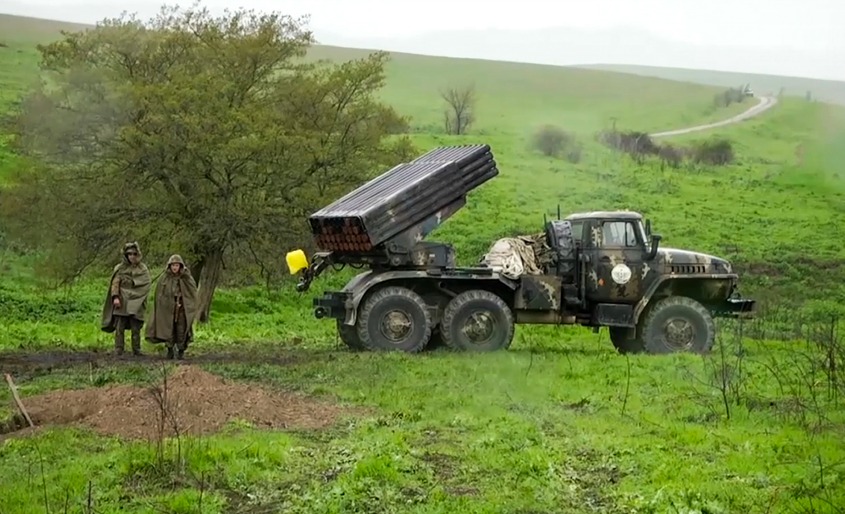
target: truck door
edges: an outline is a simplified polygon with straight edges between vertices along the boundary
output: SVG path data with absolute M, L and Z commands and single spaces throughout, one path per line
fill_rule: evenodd
M 613 303 L 636 303 L 642 294 L 644 262 L 643 258 L 644 244 L 641 233 L 635 220 L 623 219 L 593 220 L 590 229 L 590 233 L 585 237 L 586 251 L 590 258 L 587 269 L 586 286 L 588 299 L 594 302 Z

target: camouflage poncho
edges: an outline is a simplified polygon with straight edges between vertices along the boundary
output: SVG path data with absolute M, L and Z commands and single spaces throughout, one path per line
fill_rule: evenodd
M 122 316 L 130 316 L 142 321 L 144 320 L 147 297 L 151 288 L 151 275 L 146 265 L 141 261 L 136 265 L 132 265 L 126 253 L 131 249 L 137 250 L 140 259 L 142 255 L 138 242 L 124 244 L 122 262 L 116 265 L 110 278 L 109 285 L 105 298 L 102 314 L 101 329 L 106 332 L 115 332 L 115 315 Z M 119 308 L 113 307 L 111 285 L 115 278 L 119 278 L 119 286 L 118 295 L 121 304 Z
M 187 327 L 188 341 L 192 340 L 192 326 L 198 312 L 197 303 L 197 285 L 189 270 L 179 255 L 172 255 L 168 261 L 164 272 L 155 289 L 155 302 L 151 317 L 147 325 L 145 337 L 147 341 L 154 343 L 167 342 L 173 341 L 173 328 L 177 293 L 181 294 Z M 171 263 L 178 263 L 182 265 L 181 271 L 175 275 L 170 269 Z

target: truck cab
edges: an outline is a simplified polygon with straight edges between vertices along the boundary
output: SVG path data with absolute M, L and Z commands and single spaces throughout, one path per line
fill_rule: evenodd
M 753 301 L 734 298 L 738 278 L 728 260 L 703 253 L 660 246 L 661 235 L 651 233 L 651 223 L 639 213 L 630 211 L 597 211 L 571 214 L 563 219 L 547 221 L 544 233 L 555 257 L 554 264 L 544 271 L 561 277 L 562 308 L 570 312 L 580 324 L 593 327 L 608 326 L 615 344 L 619 350 L 634 350 L 645 345 L 646 319 L 663 305 L 682 303 L 687 306 L 670 309 L 677 313 L 676 325 L 686 330 L 687 339 L 681 342 L 687 347 L 696 343 L 689 326 L 697 325 L 702 339 L 699 343 L 700 349 L 709 348 L 712 316 L 742 316 L 753 309 Z

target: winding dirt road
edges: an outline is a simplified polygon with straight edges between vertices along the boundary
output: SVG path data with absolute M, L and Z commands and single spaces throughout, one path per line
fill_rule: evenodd
M 701 131 L 737 123 L 748 119 L 758 115 L 768 110 L 777 104 L 777 98 L 769 96 L 763 96 L 758 98 L 758 103 L 744 112 L 730 118 L 720 121 L 702 125 L 649 134 L 652 138 L 667 137 Z

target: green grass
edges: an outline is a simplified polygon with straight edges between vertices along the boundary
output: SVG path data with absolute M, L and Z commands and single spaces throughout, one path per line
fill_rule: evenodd
M 260 358 L 296 357 L 288 366 L 239 362 L 204 366 L 227 377 L 300 390 L 375 409 L 325 432 L 266 432 L 249 428 L 236 429 L 187 446 L 184 472 L 158 468 L 151 446 L 101 437 L 80 428 L 51 427 L 29 437 L 0 440 L 0 513 L 41 511 L 46 495 L 53 513 L 61 510 L 66 498 L 79 512 L 91 480 L 96 509 L 101 512 L 194 512 L 202 489 L 204 513 L 267 506 L 290 512 L 751 512 L 834 511 L 820 501 L 843 502 L 843 407 L 840 399 L 827 397 L 824 371 L 796 358 L 816 348 L 799 342 L 737 341 L 725 329 L 724 356 L 619 357 L 603 331 L 598 334 L 570 327 L 518 327 L 511 351 L 492 355 L 458 355 L 439 351 L 417 356 L 349 353 L 338 349 L 333 324 L 312 318 L 311 297 L 342 284 L 351 274 L 328 272 L 301 296 L 287 282 L 277 291 L 225 288 L 216 295 L 210 324 L 197 326 L 189 358 L 221 351 Z M 748 105 L 713 111 L 715 88 L 597 71 L 395 54 L 383 96 L 411 118 L 418 147 L 479 140 L 491 144 L 502 174 L 470 196 L 467 206 L 430 237 L 455 244 L 461 264 L 474 263 L 498 236 L 540 231 L 544 212 L 634 208 L 650 216 L 665 245 L 727 255 L 743 270 L 742 287 L 759 297 L 845 301 L 841 227 L 845 225 L 845 178 L 838 166 L 845 157 L 845 109 L 788 98 L 759 118 L 734 126 L 667 140 L 680 145 L 719 135 L 732 139 L 738 160 L 730 166 L 665 168 L 655 161 L 637 164 L 596 144 L 591 135 L 615 117 L 619 128 L 658 131 L 726 118 Z M 88 277 L 72 290 L 52 291 L 34 279 L 29 261 L 0 250 L 0 350 L 108 350 L 112 339 L 97 329 L 106 277 Z M 0 35 L 13 43 L 0 50 L 0 80 L 7 81 L 0 109 L 9 110 L 35 74 L 33 43 L 51 37 L 58 25 L 19 26 L 0 15 Z M 24 397 L 50 390 L 138 380 L 155 371 L 144 365 L 99 365 L 24 371 L 14 376 Z M 438 88 L 474 80 L 479 92 L 478 123 L 469 137 L 441 135 Z M 547 122 L 575 132 L 585 146 L 583 160 L 576 164 L 542 156 L 530 149 L 529 134 Z M 361 51 L 317 46 L 311 56 L 343 59 L 363 55 Z M 718 387 L 720 372 L 736 391 L 726 409 Z M 0 387 L 0 420 L 12 414 L 9 391 Z M 14 158 L 0 148 L 0 180 Z M 0 369 L 12 368 L 11 356 L 3 355 Z
M 715 371 L 695 357 L 631 358 L 629 384 L 627 362 L 607 348 L 582 339 L 557 343 L 534 341 L 531 349 L 488 355 L 435 354 L 419 356 L 306 352 L 299 364 L 288 366 L 225 364 L 208 368 L 227 377 L 333 397 L 342 402 L 376 409 L 370 416 L 347 419 L 326 433 L 272 433 L 246 428 L 197 441 L 190 438 L 181 441 L 186 460 L 183 472 L 157 467 L 151 443 L 123 443 L 71 428 L 50 428 L 31 438 L 9 440 L 0 447 L 0 508 L 5 512 L 31 512 L 46 494 L 54 511 L 68 498 L 73 506 L 84 503 L 90 479 L 97 508 L 107 511 L 120 505 L 129 512 L 149 512 L 154 502 L 162 502 L 167 512 L 190 512 L 188 505 L 196 506 L 202 476 L 207 512 L 226 512 L 213 506 L 225 498 L 242 509 L 251 497 L 254 507 L 284 506 L 287 512 L 590 512 L 688 512 L 760 512 L 770 504 L 777 513 L 814 501 L 818 509 L 818 465 L 830 466 L 845 457 L 840 433 L 826 427 L 810 437 L 797 419 L 783 420 L 786 410 L 769 400 L 778 401 L 777 383 L 766 379 L 764 366 L 778 350 L 778 344 L 750 346 L 746 360 L 746 390 L 739 405 L 730 404 L 731 420 L 725 420 L 724 407 L 708 377 Z M 28 394 L 60 387 L 85 387 L 91 383 L 89 370 L 55 373 L 27 381 L 21 388 Z M 829 501 L 843 501 L 842 478 L 829 469 Z M 94 369 L 94 380 L 107 373 L 106 380 L 127 380 L 109 370 Z M 125 368 L 125 376 L 143 376 L 144 370 Z
M 790 96 L 804 97 L 808 91 L 819 101 L 845 105 L 845 82 L 841 81 L 750 73 L 727 72 L 719 71 L 618 64 L 596 64 L 579 66 L 580 68 L 632 74 L 672 80 L 726 87 L 737 87 L 748 82 L 757 94 L 769 94 L 776 95 L 783 89 L 784 94 Z

